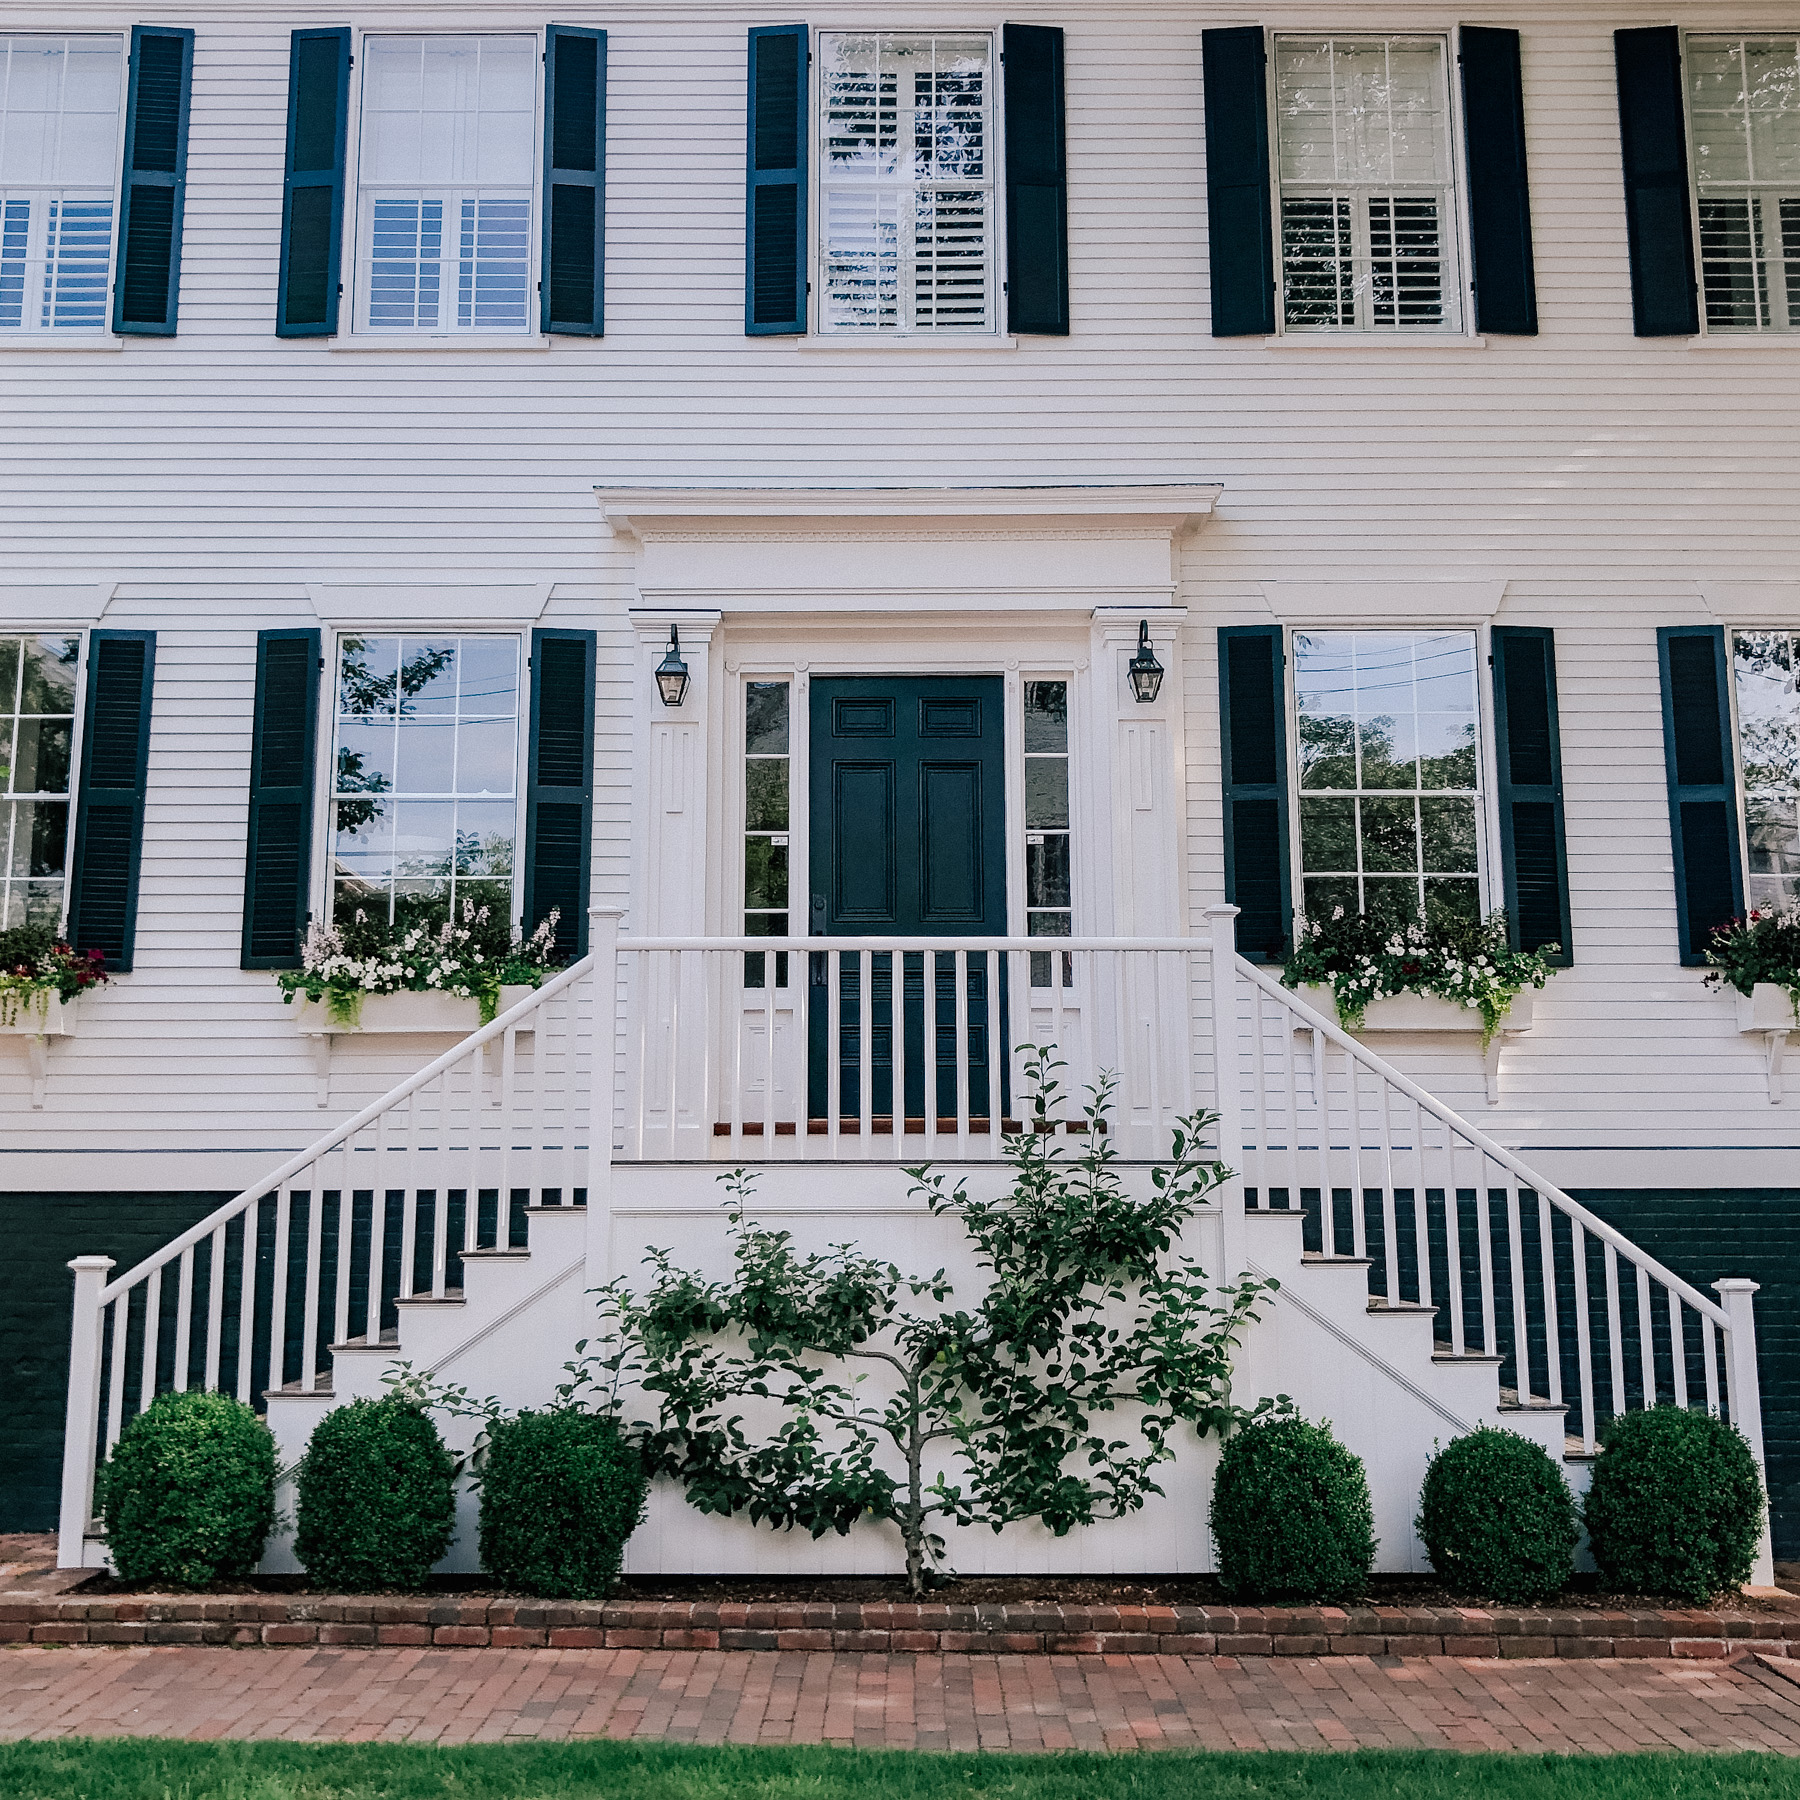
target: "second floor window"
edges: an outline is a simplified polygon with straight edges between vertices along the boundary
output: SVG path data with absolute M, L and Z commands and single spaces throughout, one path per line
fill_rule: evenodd
M 1737 631 L 1732 641 L 1739 752 L 1742 776 L 1749 905 L 1754 908 L 1787 908 L 1800 901 L 1800 697 L 1796 688 L 1796 673 L 1800 668 L 1800 640 L 1790 631 Z
M 1437 38 L 1326 38 L 1281 36 L 1273 47 L 1284 329 L 1288 331 L 1459 331 L 1462 315 L 1445 43 Z
M 820 323 L 825 333 L 993 333 L 996 327 L 995 208 L 991 39 L 985 34 L 825 33 L 819 35 L 821 171 L 819 207 Z
M 1790 37 L 1752 39 L 1687 39 L 1687 70 L 1705 320 L 1708 331 L 1786 331 L 1800 329 L 1800 43 Z
M 374 332 L 523 332 L 529 328 L 533 295 L 532 263 L 538 47 L 532 35 L 498 36 L 371 36 L 365 39 L 358 188 L 359 329 Z
M 0 331 L 102 330 L 106 327 L 111 273 L 125 53 L 119 36 L 0 35 Z

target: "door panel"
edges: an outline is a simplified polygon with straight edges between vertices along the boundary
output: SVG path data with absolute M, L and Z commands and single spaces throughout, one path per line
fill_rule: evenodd
M 946 934 L 979 934 L 984 919 L 981 768 L 978 763 L 921 763 L 919 776 L 920 806 L 919 867 L 922 888 L 920 914 L 924 930 Z
M 827 916 L 843 922 L 835 928 L 862 931 L 894 927 L 896 919 L 895 763 L 835 762 L 831 772 L 831 838 L 840 851 L 830 860 L 832 900 Z

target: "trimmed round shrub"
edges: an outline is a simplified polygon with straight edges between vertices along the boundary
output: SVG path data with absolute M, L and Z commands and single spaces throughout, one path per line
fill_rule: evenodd
M 625 1544 L 643 1515 L 647 1485 L 641 1457 L 610 1418 L 567 1408 L 524 1412 L 490 1426 L 488 1455 L 480 1479 L 480 1549 L 483 1567 L 506 1586 L 537 1596 L 588 1599 L 605 1598 L 617 1581 Z
M 425 1587 L 433 1565 L 446 1553 L 455 1531 L 454 1462 L 431 1418 L 421 1408 L 392 1396 L 352 1401 L 327 1413 L 315 1428 L 297 1478 L 296 1554 L 316 1585 L 351 1593 L 393 1588 L 416 1590 Z
M 1764 1496 L 1753 1453 L 1736 1428 L 1702 1411 L 1665 1406 L 1615 1416 L 1604 1432 L 1582 1514 L 1601 1581 L 1613 1591 L 1678 1597 L 1696 1603 L 1743 1584 L 1751 1573 L 1761 1534 Z
M 1225 1441 L 1215 1482 L 1210 1521 L 1218 1552 L 1220 1581 L 1233 1599 L 1343 1602 L 1364 1595 L 1376 1547 L 1370 1494 L 1362 1461 L 1333 1438 L 1328 1428 L 1291 1417 L 1247 1426 Z
M 271 1432 L 248 1405 L 218 1392 L 184 1391 L 162 1394 L 124 1426 L 104 1473 L 104 1511 L 109 1552 L 120 1579 L 190 1588 L 249 1576 L 274 1525 L 275 1443 Z
M 1433 1458 L 1424 1481 L 1417 1528 L 1437 1573 L 1455 1592 L 1513 1604 L 1540 1602 L 1562 1591 L 1571 1573 L 1579 1529 L 1574 1500 L 1561 1470 L 1542 1447 L 1513 1432 L 1485 1426 L 1449 1444 Z

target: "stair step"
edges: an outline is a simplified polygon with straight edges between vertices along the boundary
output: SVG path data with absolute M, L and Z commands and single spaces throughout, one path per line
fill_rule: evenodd
M 1439 1363 L 1461 1365 L 1484 1365 L 1497 1368 L 1505 1359 L 1499 1355 L 1467 1350 L 1460 1353 L 1447 1347 L 1434 1349 L 1432 1360 Z
M 523 1210 L 527 1217 L 542 1214 L 554 1216 L 566 1216 L 573 1215 L 586 1217 L 587 1208 L 567 1205 L 543 1205 L 529 1204 Z
M 1336 1266 L 1369 1268 L 1372 1264 L 1372 1259 L 1367 1257 L 1339 1256 L 1334 1254 L 1329 1255 L 1318 1252 L 1302 1252 L 1302 1263 L 1306 1266 Z
M 383 1351 L 398 1347 L 400 1341 L 398 1331 L 393 1329 L 384 1329 L 375 1343 L 370 1343 L 365 1334 L 330 1346 L 331 1353 L 335 1355 L 347 1352 Z
M 513 1260 L 528 1260 L 531 1255 L 530 1249 L 524 1247 L 510 1248 L 486 1248 L 459 1252 L 462 1262 L 474 1259 Z
M 1512 1412 L 1557 1412 L 1566 1413 L 1569 1409 L 1566 1402 L 1557 1402 L 1532 1396 L 1521 1401 L 1515 1389 L 1501 1387 L 1498 1410 Z
M 466 1304 L 462 1289 L 449 1290 L 441 1297 L 428 1294 L 401 1297 L 395 1300 L 394 1304 L 399 1307 L 432 1307 L 449 1306 L 460 1307 Z
M 330 1372 L 322 1372 L 315 1386 L 308 1388 L 299 1380 L 270 1391 L 273 1396 L 286 1396 L 308 1398 L 330 1397 L 333 1390 Z
M 1417 1315 L 1435 1315 L 1439 1309 L 1435 1304 L 1401 1301 L 1390 1301 L 1378 1296 L 1370 1296 L 1366 1310 L 1371 1314 L 1378 1314 L 1398 1316 Z

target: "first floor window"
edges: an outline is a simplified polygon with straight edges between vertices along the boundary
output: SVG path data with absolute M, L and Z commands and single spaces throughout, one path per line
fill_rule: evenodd
M 992 41 L 986 34 L 824 33 L 820 35 L 821 327 L 828 332 L 993 332 L 996 313 L 992 76 Z
M 0 35 L 0 331 L 103 330 L 107 324 L 125 53 L 120 36 Z
M 0 635 L 0 929 L 30 924 L 56 928 L 63 915 L 70 804 L 70 779 L 80 638 L 62 635 Z
M 1024 684 L 1024 777 L 1027 935 L 1034 937 L 1059 938 L 1072 936 L 1068 690 L 1067 681 L 1029 681 Z M 1031 986 L 1053 986 L 1053 952 L 1031 954 Z M 1062 957 L 1064 985 L 1073 978 L 1067 954 Z
M 468 899 L 509 920 L 513 915 L 519 748 L 520 641 L 514 636 L 347 636 L 339 640 L 333 756 L 331 917 L 342 925 L 360 912 L 404 926 L 419 920 L 437 922 Z
M 746 685 L 745 829 L 744 935 L 777 938 L 789 935 L 790 805 L 790 683 L 786 681 L 753 681 Z M 746 958 L 746 984 L 761 989 L 767 981 L 765 953 L 753 952 Z M 776 954 L 775 984 L 787 985 L 787 953 Z
M 1478 849 L 1480 807 L 1476 637 L 1472 631 L 1318 631 L 1293 634 L 1293 663 L 1298 745 L 1297 771 L 1302 908 L 1312 920 L 1329 920 L 1337 908 L 1401 921 L 1478 918 L 1481 913 Z
M 1688 38 L 1686 54 L 1705 318 L 1708 331 L 1800 330 L 1800 39 L 1785 37 L 1740 39 Z
M 1788 907 L 1800 900 L 1800 700 L 1796 694 L 1796 671 L 1800 669 L 1800 636 L 1788 631 L 1739 631 L 1733 637 L 1734 680 L 1744 795 L 1748 902 L 1753 908 Z
M 370 331 L 515 332 L 527 330 L 530 310 L 538 52 L 534 36 L 382 36 L 365 38 L 358 204 L 362 328 Z
M 1462 328 L 1445 41 L 1438 38 L 1276 37 L 1275 44 L 1276 131 L 1285 330 L 1437 330 Z

